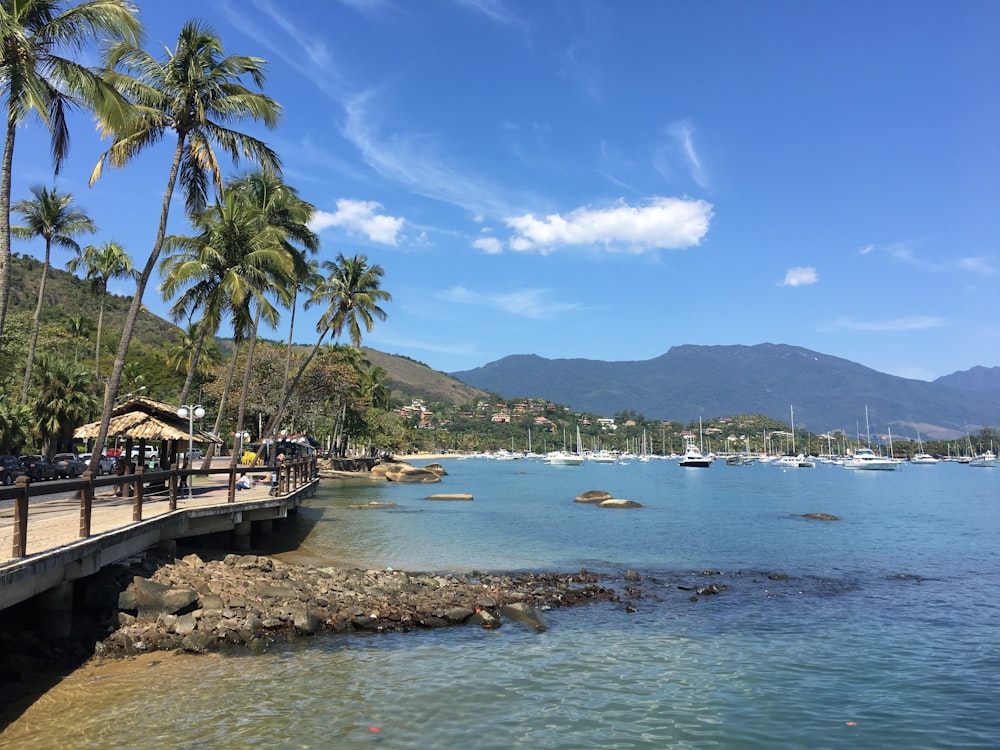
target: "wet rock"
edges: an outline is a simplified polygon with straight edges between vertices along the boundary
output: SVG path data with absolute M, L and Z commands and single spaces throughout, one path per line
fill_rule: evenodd
M 428 496 L 426 500 L 439 500 L 444 501 L 448 500 L 457 501 L 469 501 L 473 500 L 473 495 L 466 493 L 441 493 Z
M 829 514 L 825 513 L 808 513 L 801 516 L 801 517 L 814 520 L 833 521 L 841 520 L 840 518 L 834 515 Z
M 590 490 L 580 494 L 575 498 L 574 502 L 583 503 L 600 503 L 613 498 L 612 494 L 608 492 L 600 490 Z
M 599 502 L 599 507 L 604 508 L 639 508 L 644 507 L 640 503 L 631 500 L 618 498 L 612 498 Z

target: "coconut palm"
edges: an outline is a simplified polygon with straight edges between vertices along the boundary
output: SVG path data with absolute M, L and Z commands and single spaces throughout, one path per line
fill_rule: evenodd
M 44 354 L 39 357 L 37 383 L 30 405 L 33 419 L 39 438 L 42 442 L 42 453 L 49 453 L 54 447 L 56 451 L 70 448 L 74 428 L 91 420 L 99 404 L 98 398 L 91 389 L 92 381 L 88 370 L 55 355 Z
M 95 376 L 100 379 L 100 358 L 103 324 L 103 319 L 109 281 L 116 279 L 136 278 L 138 274 L 132 259 L 120 244 L 110 241 L 98 246 L 90 245 L 67 263 L 67 270 L 73 273 L 82 268 L 86 279 L 90 281 L 92 289 L 99 299 L 99 309 L 97 325 L 95 351 Z
M 93 321 L 88 317 L 84 315 L 69 316 L 68 323 L 68 328 L 70 336 L 74 341 L 74 364 L 77 364 L 79 360 L 79 343 L 88 339 L 94 327 Z
M 347 259 L 343 254 L 339 254 L 335 262 L 325 261 L 322 265 L 329 275 L 314 290 L 306 304 L 307 308 L 317 304 L 327 304 L 326 308 L 317 325 L 319 339 L 301 365 L 264 433 L 269 435 L 279 422 L 289 400 L 304 372 L 320 348 L 327 334 L 332 332 L 333 336 L 339 336 L 346 330 L 355 347 L 360 346 L 362 324 L 369 333 L 374 326 L 375 319 L 384 320 L 387 314 L 377 303 L 391 300 L 391 295 L 380 287 L 384 269 L 378 264 L 369 266 L 367 257 L 361 254 Z
M 29 441 L 28 425 L 32 424 L 32 414 L 28 407 L 13 404 L 0 397 L 0 453 L 12 453 L 23 448 Z
M 45 242 L 44 260 L 40 280 L 36 307 L 34 315 L 20 402 L 26 405 L 37 343 L 46 282 L 50 263 L 51 251 L 53 244 L 79 252 L 80 248 L 73 235 L 97 232 L 97 227 L 84 212 L 72 204 L 72 195 L 68 193 L 62 194 L 42 186 L 34 186 L 29 189 L 34 197 L 30 200 L 20 200 L 13 205 L 12 211 L 21 215 L 25 225 L 9 227 L 13 236 L 22 239 L 43 238 Z
M 105 164 L 122 168 L 140 153 L 172 133 L 176 142 L 162 203 L 159 226 L 150 254 L 138 279 L 136 292 L 125 320 L 119 348 L 105 392 L 103 411 L 94 455 L 104 446 L 126 356 L 146 288 L 163 247 L 172 196 L 179 179 L 189 213 L 197 214 L 204 208 L 209 183 L 221 188 L 221 169 L 215 149 L 221 149 L 236 163 L 243 157 L 278 171 L 279 157 L 262 141 L 225 125 L 243 120 L 260 121 L 270 128 L 276 126 L 281 107 L 271 98 L 246 88 L 241 81 L 247 75 L 258 89 L 263 85 L 265 60 L 244 56 L 225 56 L 222 44 L 212 28 L 191 20 L 182 27 L 174 51 L 167 50 L 163 62 L 130 43 L 113 44 L 108 55 L 107 79 L 134 105 L 134 116 L 126 128 L 104 118 L 99 123 L 104 133 L 113 137 L 112 146 L 101 156 L 91 176 L 91 184 L 101 176 Z
M 16 132 L 34 112 L 50 131 L 52 155 L 56 174 L 68 152 L 69 140 L 66 111 L 76 105 L 99 111 L 104 122 L 121 127 L 127 109 L 117 92 L 96 73 L 59 52 L 78 53 L 90 45 L 110 38 L 138 44 L 141 28 L 134 5 L 124 0 L 90 0 L 71 5 L 61 0 L 0 0 L 0 88 L 6 111 L 5 141 L 0 172 L 0 344 L 3 339 L 10 285 L 10 215 L 12 166 Z

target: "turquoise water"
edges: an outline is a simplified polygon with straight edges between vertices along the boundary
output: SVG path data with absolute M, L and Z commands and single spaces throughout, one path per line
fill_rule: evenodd
M 19 747 L 326 748 L 333 747 L 480 748 L 977 748 L 1000 747 L 1000 714 L 994 704 L 1000 677 L 1000 471 L 950 464 L 905 467 L 898 472 L 853 472 L 830 466 L 793 470 L 762 466 L 683 469 L 670 462 L 554 467 L 532 461 L 446 460 L 449 474 L 440 485 L 328 485 L 302 509 L 291 531 L 301 537 L 301 552 L 316 561 L 416 570 L 594 569 L 621 587 L 624 570 L 634 569 L 644 577 L 624 602 L 548 612 L 549 629 L 541 635 L 511 622 L 495 632 L 469 628 L 390 635 L 312 638 L 254 657 L 187 657 L 66 679 L 0 735 L 0 744 Z M 576 494 L 597 488 L 643 503 L 639 510 L 610 510 L 571 502 Z M 436 492 L 471 492 L 473 502 L 427 501 Z M 714 582 L 727 587 L 720 595 L 694 597 L 689 589 Z M 394 508 L 361 511 L 347 506 L 373 502 L 396 503 Z M 843 520 L 830 522 L 803 519 L 805 513 L 831 513 Z

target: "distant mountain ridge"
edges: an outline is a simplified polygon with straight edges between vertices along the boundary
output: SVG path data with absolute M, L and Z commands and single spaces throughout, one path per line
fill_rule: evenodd
M 547 359 L 534 355 L 511 355 L 476 369 L 450 373 L 458 380 L 508 398 L 540 397 L 569 406 L 572 410 L 608 416 L 631 408 L 649 418 L 688 422 L 704 417 L 757 413 L 788 421 L 793 406 L 796 426 L 818 433 L 841 428 L 849 434 L 865 430 L 865 406 L 872 431 L 913 437 L 918 429 L 922 437 L 954 439 L 987 426 L 1000 425 L 1000 368 L 979 368 L 943 377 L 931 383 L 889 375 L 850 361 L 791 345 L 766 343 L 752 346 L 677 346 L 651 360 L 614 362 L 583 359 Z

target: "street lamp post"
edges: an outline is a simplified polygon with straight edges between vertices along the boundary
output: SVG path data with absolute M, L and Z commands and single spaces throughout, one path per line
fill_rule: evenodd
M 205 411 L 201 405 L 181 405 L 177 411 L 177 415 L 182 419 L 187 418 L 189 421 L 189 448 L 185 458 L 186 467 L 189 469 L 193 466 L 191 459 L 191 455 L 193 451 L 193 440 L 194 418 L 202 419 L 205 415 Z M 193 486 L 192 478 L 189 477 L 188 484 L 188 497 L 191 498 L 193 493 Z

